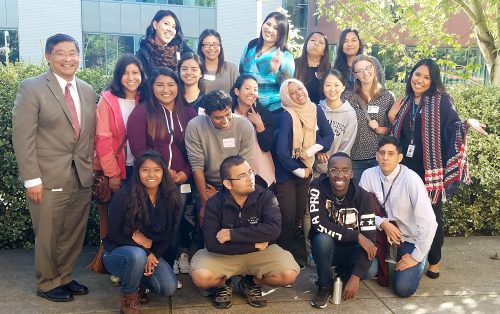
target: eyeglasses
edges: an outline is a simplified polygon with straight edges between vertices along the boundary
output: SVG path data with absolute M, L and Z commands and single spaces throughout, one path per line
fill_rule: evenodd
M 334 168 L 329 168 L 328 171 L 331 175 L 335 176 L 339 176 L 339 175 L 343 176 L 347 176 L 353 171 L 350 169 L 346 168 L 342 169 Z
M 219 43 L 215 43 L 215 42 L 213 43 L 202 43 L 202 47 L 206 49 L 212 48 L 212 47 L 216 49 L 220 47 L 222 45 Z
M 236 180 L 244 181 L 248 181 L 254 178 L 255 176 L 255 171 L 251 169 L 246 173 L 243 173 L 239 175 L 238 174 L 238 178 L 226 178 L 226 179 L 231 181 Z
M 373 65 L 369 65 L 364 68 L 354 72 L 356 74 L 360 74 L 364 72 L 371 72 L 373 69 Z
M 65 58 L 75 59 L 79 56 L 78 52 L 71 52 L 67 53 L 65 52 L 59 51 L 54 53 L 55 57 L 59 59 L 67 59 Z

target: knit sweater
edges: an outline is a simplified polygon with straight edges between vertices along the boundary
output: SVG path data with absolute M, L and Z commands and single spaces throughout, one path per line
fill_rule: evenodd
M 251 122 L 243 118 L 232 115 L 230 126 L 226 129 L 218 129 L 213 126 L 209 116 L 205 115 L 203 116 L 198 116 L 190 121 L 186 127 L 185 136 L 188 158 L 193 171 L 200 170 L 204 171 L 205 180 L 209 183 L 215 185 L 221 185 L 221 180 L 219 170 L 222 162 L 226 157 L 240 155 L 252 165 L 253 160 L 253 153 L 252 149 L 255 138 L 255 131 Z

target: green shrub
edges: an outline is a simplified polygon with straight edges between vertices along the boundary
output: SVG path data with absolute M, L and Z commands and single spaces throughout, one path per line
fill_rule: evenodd
M 475 85 L 465 86 L 457 85 L 449 88 L 460 116 L 464 118 L 471 117 L 479 119 L 488 125 L 490 136 L 481 138 L 474 132 L 469 133 L 468 142 L 470 171 L 473 181 L 472 185 L 462 189 L 457 195 L 449 199 L 444 205 L 446 229 L 450 235 L 470 235 L 475 234 L 500 235 L 500 172 L 500 161 L 497 157 L 500 144 L 499 131 L 500 107 L 500 89 L 496 87 Z M 11 113 L 19 82 L 25 78 L 37 75 L 47 70 L 47 65 L 31 65 L 19 63 L 0 66 L 0 249 L 28 247 L 33 247 L 34 239 L 29 213 L 26 206 L 24 189 L 17 175 L 17 166 L 11 143 Z M 97 97 L 107 84 L 110 78 L 102 70 L 92 69 L 83 69 L 76 75 L 96 88 Z M 98 241 L 98 215 L 93 205 L 89 219 L 85 245 L 95 245 Z M 388 82 L 388 87 L 398 96 L 404 94 L 404 85 L 400 83 Z

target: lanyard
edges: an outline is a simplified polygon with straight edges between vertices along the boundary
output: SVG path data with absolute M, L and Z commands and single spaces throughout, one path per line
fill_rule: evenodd
M 400 165 L 400 168 L 396 176 L 392 182 L 388 191 L 387 195 L 385 195 L 385 191 L 384 186 L 382 180 L 380 180 L 382 190 L 383 194 L 383 203 L 381 204 L 382 208 L 386 209 L 385 208 L 385 205 L 387 201 L 392 190 L 393 185 L 396 180 L 399 176 L 401 172 L 402 167 Z
M 415 102 L 413 98 L 412 105 L 412 111 L 410 119 L 410 144 L 412 144 L 413 145 L 415 133 L 416 123 L 416 119 L 417 113 L 419 113 L 421 109 L 421 104 L 423 100 L 421 98 L 421 102 L 417 105 L 416 106 Z

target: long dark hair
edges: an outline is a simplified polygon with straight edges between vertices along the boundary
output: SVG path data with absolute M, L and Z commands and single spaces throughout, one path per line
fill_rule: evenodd
M 434 60 L 430 59 L 423 59 L 418 61 L 411 70 L 407 79 L 406 90 L 406 95 L 414 95 L 414 92 L 411 86 L 411 79 L 413 75 L 417 68 L 423 65 L 428 66 L 431 82 L 429 89 L 423 94 L 428 95 L 434 95 L 440 93 L 448 95 L 445 87 L 441 79 L 440 70 L 438 64 Z
M 329 44 L 326 36 L 323 32 L 315 31 L 310 33 L 306 39 L 303 45 L 302 52 L 301 56 L 299 57 L 295 68 L 295 74 L 296 78 L 306 84 L 308 72 L 307 46 L 309 41 L 314 34 L 318 34 L 322 36 L 325 42 L 325 48 L 321 57 L 317 72 L 319 72 L 321 79 L 326 72 L 331 68 L 331 64 L 329 58 Z
M 176 33 L 175 37 L 168 43 L 168 46 L 172 46 L 174 45 L 180 47 L 183 43 L 183 34 L 181 26 L 179 21 L 175 13 L 169 10 L 159 10 L 155 15 L 151 21 L 146 31 L 146 39 L 154 39 L 156 35 L 156 31 L 153 26 L 154 21 L 158 22 L 166 16 L 170 16 L 174 19 L 175 23 L 175 27 Z
M 343 51 L 343 47 L 346 37 L 348 33 L 354 33 L 358 39 L 359 43 L 359 49 L 357 55 L 363 54 L 364 50 L 364 46 L 359 34 L 358 30 L 351 28 L 346 28 L 341 32 L 339 40 L 337 45 L 336 52 L 336 56 L 333 67 L 338 70 L 342 73 L 345 78 L 349 77 L 349 67 L 347 63 L 347 57 Z
M 224 51 L 220 34 L 215 30 L 213 29 L 206 29 L 200 34 L 199 38 L 197 52 L 200 57 L 205 61 L 205 57 L 203 52 L 202 49 L 203 40 L 207 37 L 209 36 L 213 36 L 217 38 L 220 44 L 220 52 L 218 56 L 218 62 L 216 74 L 220 73 L 226 61 L 225 60 Z M 203 63 L 203 72 L 205 73 L 207 72 L 204 61 Z
M 267 15 L 261 27 L 259 37 L 252 40 L 248 43 L 248 48 L 256 47 L 256 52 L 262 48 L 264 40 L 262 34 L 262 27 L 270 18 L 274 18 L 277 24 L 277 28 L 278 38 L 274 46 L 283 50 L 287 50 L 287 44 L 289 32 L 289 27 L 288 18 L 283 14 L 279 12 L 272 12 Z
M 139 59 L 133 54 L 128 53 L 120 57 L 117 62 L 113 73 L 113 77 L 111 81 L 108 86 L 109 91 L 114 95 L 121 98 L 125 98 L 125 89 L 121 81 L 124 74 L 127 66 L 131 64 L 135 64 L 139 69 L 141 77 L 141 82 L 138 88 L 139 102 L 145 102 L 148 98 L 148 89 L 147 78 L 144 71 L 143 67 Z
M 237 106 L 238 108 L 238 97 L 235 92 L 234 90 L 237 89 L 241 89 L 241 88 L 245 81 L 250 80 L 257 82 L 256 78 L 253 76 L 249 74 L 244 73 L 239 75 L 235 82 L 230 91 L 230 95 L 232 98 L 232 110 L 234 111 Z M 257 96 L 255 105 L 261 104 L 260 103 Z
M 180 100 L 182 104 L 182 106 L 184 106 L 188 105 L 188 104 L 184 96 L 185 92 L 185 84 L 180 77 L 181 75 L 181 68 L 183 63 L 188 60 L 195 60 L 198 65 L 200 69 L 201 75 L 202 77 L 205 73 L 205 70 L 204 63 L 200 57 L 200 56 L 192 52 L 189 52 L 182 55 L 181 58 L 178 63 L 177 67 L 178 67 L 177 71 L 179 78 L 179 94 L 181 95 Z M 198 89 L 200 86 L 201 77 L 198 81 Z
M 146 114 L 148 129 L 148 134 L 154 139 L 164 139 L 166 136 L 167 131 L 168 133 L 166 122 L 164 118 L 165 115 L 162 106 L 158 101 L 154 93 L 154 83 L 157 78 L 162 75 L 167 76 L 173 79 L 177 85 L 178 89 L 177 95 L 174 101 L 174 107 L 173 114 L 177 114 L 178 118 L 184 128 L 186 124 L 186 119 L 181 101 L 180 93 L 179 80 L 174 71 L 169 68 L 163 67 L 157 67 L 152 69 L 150 80 L 149 78 L 150 91 L 151 95 L 150 100 L 146 104 Z
M 130 191 L 130 200 L 126 211 L 122 229 L 125 234 L 130 234 L 144 226 L 148 225 L 152 225 L 153 229 L 157 224 L 149 219 L 147 208 L 147 200 L 149 196 L 146 189 L 142 183 L 139 174 L 140 168 L 146 160 L 151 160 L 162 168 L 163 172 L 162 180 L 159 186 L 157 200 L 161 200 L 169 204 L 173 211 L 167 213 L 169 225 L 167 226 L 167 230 L 173 230 L 176 224 L 177 219 L 180 215 L 181 207 L 181 200 L 176 186 L 169 174 L 168 167 L 160 154 L 155 151 L 149 150 L 144 153 L 135 159 L 133 174 L 130 181 L 131 190 Z

